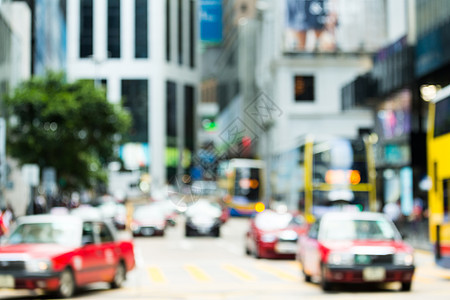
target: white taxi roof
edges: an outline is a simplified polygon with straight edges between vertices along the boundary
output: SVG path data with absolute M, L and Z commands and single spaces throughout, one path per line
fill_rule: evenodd
M 329 212 L 325 214 L 324 214 L 322 218 L 323 219 L 330 220 L 328 219 L 337 220 L 375 220 L 384 219 L 386 218 L 384 214 L 383 213 L 371 212 Z
M 22 216 L 17 219 L 17 223 L 39 223 L 60 222 L 69 223 L 71 222 L 76 223 L 80 223 L 83 221 L 80 217 L 68 215 L 60 215 L 42 214 L 38 214 L 40 215 L 36 215 Z

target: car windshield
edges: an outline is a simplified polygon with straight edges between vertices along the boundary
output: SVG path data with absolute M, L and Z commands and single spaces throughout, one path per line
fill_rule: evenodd
M 258 214 L 255 218 L 255 226 L 262 230 L 277 230 L 282 229 L 288 227 L 293 219 L 292 215 L 288 213 L 282 213 L 270 212 L 269 211 L 262 213 Z
M 389 240 L 395 239 L 396 235 L 394 228 L 387 220 L 381 219 L 376 220 L 329 220 L 325 224 L 323 234 L 323 238 L 326 240 Z
M 73 223 L 51 222 L 53 223 L 32 223 L 20 224 L 14 231 L 10 236 L 8 242 L 9 244 L 36 243 L 70 245 L 74 244 L 74 239 L 77 235 L 77 230 Z
M 103 216 L 109 218 L 116 216 L 116 215 L 124 213 L 126 210 L 125 206 L 120 204 L 118 204 L 111 202 L 106 202 L 108 203 L 101 204 L 98 208 Z
M 189 208 L 186 214 L 189 217 L 199 216 L 215 218 L 219 218 L 222 212 L 220 205 L 216 203 L 205 201 L 200 200 Z
M 137 220 L 152 220 L 156 221 L 159 220 L 163 220 L 165 216 L 165 214 L 161 206 L 148 205 L 148 206 L 139 207 L 135 210 L 134 215 L 134 219 Z
M 101 219 L 102 215 L 102 214 L 99 208 L 88 206 L 81 206 L 79 207 L 74 209 L 69 213 L 72 215 L 78 216 L 85 219 Z

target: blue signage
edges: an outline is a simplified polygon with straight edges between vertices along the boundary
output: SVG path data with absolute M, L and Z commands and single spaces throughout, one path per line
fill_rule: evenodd
M 412 213 L 413 209 L 413 175 L 412 168 L 410 167 L 405 167 L 400 170 L 401 192 L 401 210 L 403 214 L 403 215 L 408 216 Z
M 445 63 L 448 59 L 447 55 L 444 54 L 443 36 L 443 32 L 442 28 L 437 28 L 426 35 L 418 39 L 417 44 L 415 49 L 416 61 L 416 71 L 415 69 L 416 76 L 421 76 L 425 74 L 429 73 L 437 69 Z
M 211 43 L 220 43 L 222 40 L 222 0 L 200 0 L 200 37 L 202 42 Z

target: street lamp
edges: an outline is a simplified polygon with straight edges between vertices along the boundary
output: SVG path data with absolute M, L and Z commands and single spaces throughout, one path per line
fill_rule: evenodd
M 421 97 L 424 101 L 428 102 L 432 100 L 436 97 L 437 92 L 439 91 L 441 87 L 438 85 L 424 85 L 420 86 L 420 91 Z

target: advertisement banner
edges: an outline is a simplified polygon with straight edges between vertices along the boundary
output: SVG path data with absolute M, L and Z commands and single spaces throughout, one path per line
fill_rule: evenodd
M 403 215 L 408 216 L 412 213 L 413 207 L 413 175 L 412 168 L 410 167 L 405 167 L 400 170 L 401 190 L 401 208 Z
M 284 14 L 285 23 L 284 26 L 284 51 L 289 52 L 373 52 L 386 44 L 385 11 L 385 1 L 381 0 L 284 0 L 285 7 Z
M 202 42 L 211 43 L 220 43 L 222 40 L 222 0 L 201 0 L 200 3 L 200 37 Z

